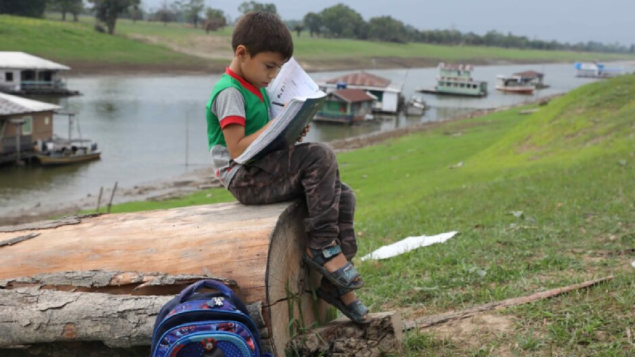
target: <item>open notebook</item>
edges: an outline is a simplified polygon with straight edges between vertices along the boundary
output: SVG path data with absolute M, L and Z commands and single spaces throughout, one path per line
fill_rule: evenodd
M 312 119 L 322 106 L 326 98 L 326 94 L 320 90 L 318 86 L 292 57 L 284 66 L 268 90 L 268 94 L 271 101 L 270 105 L 272 118 L 275 118 L 269 127 L 234 161 L 240 164 L 245 164 L 256 160 L 274 151 L 280 150 L 292 145 L 296 142 L 304 128 Z

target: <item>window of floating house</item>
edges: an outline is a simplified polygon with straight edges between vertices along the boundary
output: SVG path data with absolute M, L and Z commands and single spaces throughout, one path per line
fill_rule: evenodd
M 30 117 L 25 117 L 23 118 L 25 121 L 23 125 L 22 126 L 22 135 L 32 135 L 33 127 L 33 118 L 29 116 Z
M 5 82 L 13 82 L 14 78 L 14 73 L 12 72 L 5 72 Z

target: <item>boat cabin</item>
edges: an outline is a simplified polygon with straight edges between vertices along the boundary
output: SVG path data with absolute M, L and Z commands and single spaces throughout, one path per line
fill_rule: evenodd
M 616 68 L 608 68 L 602 63 L 595 62 L 593 63 L 575 63 L 575 68 L 577 71 L 577 77 L 586 78 L 599 78 L 599 79 L 615 77 L 616 76 L 622 74 L 622 69 Z
M 60 108 L 59 106 L 6 94 L 0 92 L 0 164 L 10 162 L 25 160 L 29 160 L 34 157 L 38 151 L 42 150 L 43 143 L 52 139 L 53 135 L 53 117 L 54 111 Z
M 439 69 L 439 74 L 437 78 L 437 83 L 435 87 L 435 91 L 441 94 L 446 94 L 468 96 L 477 96 L 479 97 L 487 95 L 487 82 L 481 81 L 474 81 L 472 78 L 473 67 L 471 65 L 457 64 L 450 64 L 440 63 L 438 67 Z
M 533 71 L 526 71 L 524 72 L 515 73 L 514 76 L 518 77 L 520 82 L 530 84 L 534 86 L 537 89 L 545 88 L 546 86 L 543 81 L 544 81 L 544 74 L 539 72 Z
M 329 93 L 322 108 L 315 117 L 315 121 L 324 121 L 341 123 L 346 124 L 351 124 L 365 120 L 371 115 L 373 106 L 376 100 L 374 96 L 370 95 L 363 90 L 359 89 L 340 89 Z
M 323 83 L 319 83 L 320 89 L 327 93 L 343 89 L 359 89 L 375 97 L 376 100 L 372 107 L 372 111 L 376 112 L 391 113 L 398 113 L 400 103 L 403 99 L 401 93 L 402 88 L 392 85 L 391 80 L 362 71 L 355 73 L 349 74 L 330 79 Z
M 62 73 L 70 70 L 70 67 L 22 52 L 0 52 L 0 92 L 22 95 L 37 95 L 48 94 L 71 95 L 78 94 L 78 91 L 71 91 L 66 88 L 66 82 L 61 76 Z

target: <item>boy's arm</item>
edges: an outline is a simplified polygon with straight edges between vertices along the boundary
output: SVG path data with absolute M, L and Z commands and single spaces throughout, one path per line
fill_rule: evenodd
M 240 156 L 247 148 L 271 123 L 270 120 L 266 125 L 256 132 L 248 136 L 245 136 L 244 126 L 237 124 L 230 124 L 226 126 L 222 129 L 225 140 L 231 159 L 234 159 Z
M 269 123 L 256 132 L 248 136 L 245 136 L 245 119 L 246 117 L 244 99 L 241 93 L 237 89 L 231 88 L 227 88 L 218 94 L 212 105 L 212 112 L 219 118 L 220 124 L 231 159 L 234 159 L 241 155 L 246 149 L 269 125 Z

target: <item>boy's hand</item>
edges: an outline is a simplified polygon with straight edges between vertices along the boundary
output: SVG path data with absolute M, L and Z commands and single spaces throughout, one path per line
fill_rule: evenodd
M 300 135 L 300 136 L 297 140 L 298 142 L 302 142 L 304 137 L 306 136 L 310 129 L 310 124 L 309 124 L 306 126 L 305 127 Z

